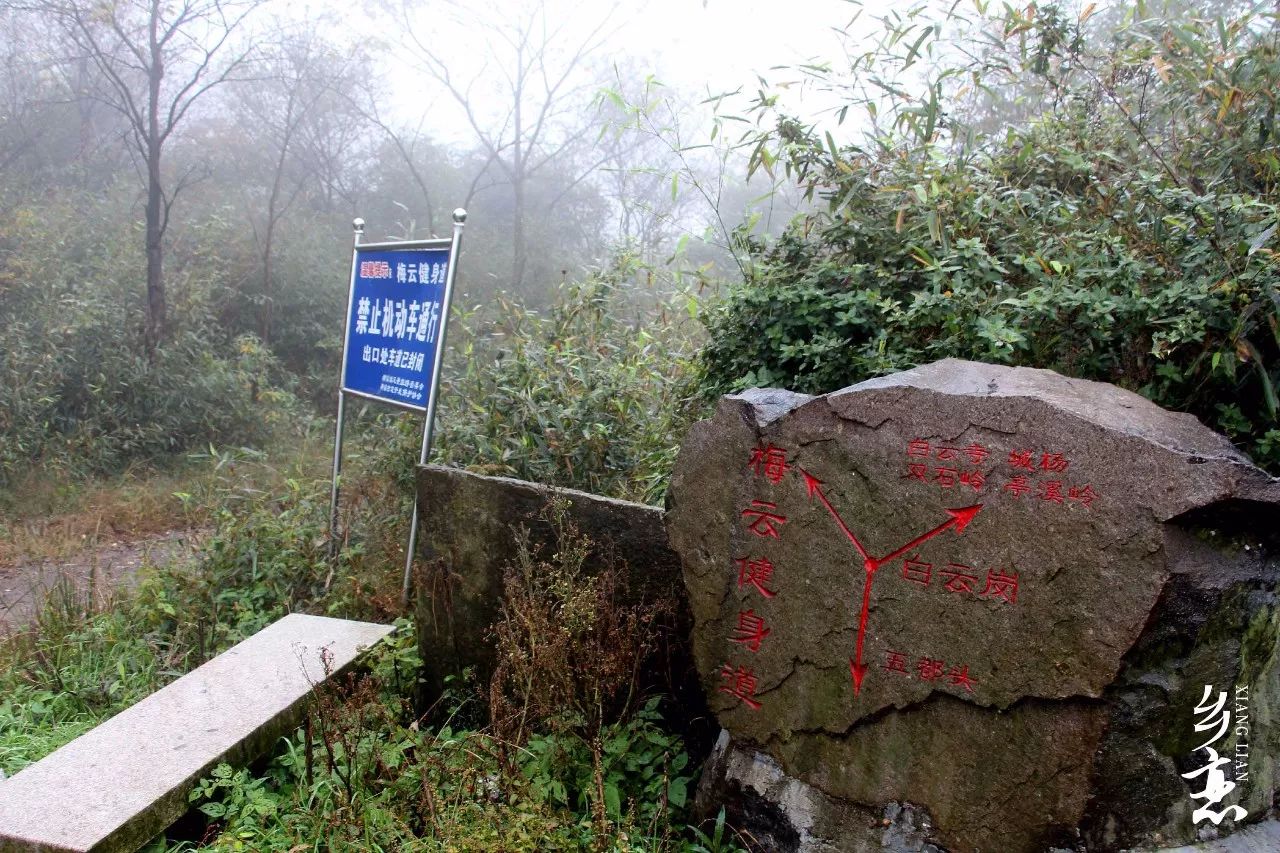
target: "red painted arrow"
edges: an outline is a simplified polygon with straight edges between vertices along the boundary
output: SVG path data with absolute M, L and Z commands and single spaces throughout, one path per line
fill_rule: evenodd
M 869 565 L 874 562 L 864 547 L 848 527 L 831 504 L 821 489 L 822 482 L 800 467 L 800 471 L 804 478 L 808 496 L 811 498 L 816 494 L 846 536 L 854 546 L 864 561 L 864 566 L 868 567 L 868 571 L 874 571 Z
M 982 504 L 968 507 L 944 510 L 951 516 L 949 520 L 913 540 L 883 558 L 877 559 L 864 556 L 865 577 L 856 646 L 855 658 L 850 659 L 850 669 L 856 695 L 860 694 L 861 685 L 868 669 L 862 659 L 872 586 L 875 573 L 881 566 L 917 547 L 929 539 L 954 526 L 957 535 L 962 532 L 982 508 Z
M 981 509 L 982 504 L 961 508 L 945 510 L 952 518 L 931 530 L 912 540 L 905 545 L 875 562 L 879 564 L 887 563 L 908 552 L 947 529 L 954 526 L 957 534 L 961 533 Z
M 861 685 L 867 671 L 867 666 L 862 661 L 863 647 L 868 616 L 872 583 L 874 578 L 874 570 L 869 570 L 865 572 L 864 586 L 855 653 L 855 658 L 850 659 L 850 668 L 856 695 L 860 694 Z

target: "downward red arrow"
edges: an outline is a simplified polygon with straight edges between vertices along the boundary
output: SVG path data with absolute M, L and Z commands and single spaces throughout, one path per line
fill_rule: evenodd
M 882 558 L 876 559 L 864 556 L 865 578 L 856 645 L 855 657 L 849 661 L 856 696 L 860 693 L 861 685 L 868 669 L 862 659 L 872 585 L 875 573 L 881 566 L 917 547 L 929 539 L 954 526 L 957 534 L 962 532 L 982 508 L 982 504 L 968 507 L 944 510 L 949 514 L 950 519 Z
M 865 664 L 857 663 L 852 657 L 849 661 L 855 691 L 855 695 L 860 694 L 860 690 L 863 679 L 865 676 L 868 668 Z
M 875 569 L 868 569 L 865 574 L 864 585 L 856 646 L 855 657 L 849 661 L 856 695 L 860 694 L 861 685 L 867 671 L 866 665 L 862 663 L 863 648 L 869 608 L 872 584 L 874 579 Z

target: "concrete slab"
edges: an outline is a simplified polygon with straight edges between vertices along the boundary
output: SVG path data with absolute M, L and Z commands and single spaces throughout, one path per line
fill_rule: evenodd
M 198 780 L 221 761 L 242 765 L 263 752 L 299 721 L 312 687 L 351 665 L 365 650 L 395 630 L 389 626 L 292 613 L 0 784 L 0 853 L 112 853 L 136 850 L 186 812 L 188 793 Z

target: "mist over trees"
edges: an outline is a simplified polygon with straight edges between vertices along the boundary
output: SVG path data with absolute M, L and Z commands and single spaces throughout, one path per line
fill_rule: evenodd
M 166 254 L 198 223 L 208 223 L 211 201 L 239 205 L 261 271 L 239 287 L 269 307 L 278 252 L 286 256 L 295 225 L 324 223 L 329 237 L 344 232 L 352 216 L 361 215 L 386 235 L 421 236 L 448 230 L 448 212 L 460 205 L 474 210 L 469 242 L 483 241 L 483 267 L 468 266 L 472 285 L 518 292 L 546 288 L 547 279 L 598 260 L 614 245 L 641 246 L 651 258 L 671 248 L 639 214 L 629 174 L 669 169 L 660 152 L 631 135 L 605 132 L 618 117 L 600 106 L 599 93 L 615 80 L 619 61 L 639 78 L 655 71 L 604 49 L 619 24 L 606 6 L 593 22 L 553 18 L 546 3 L 521 4 L 516 14 L 503 4 L 445 4 L 427 16 L 408 5 L 375 11 L 374 24 L 392 37 L 368 38 L 328 13 L 307 21 L 271 1 L 187 0 L 176 5 L 150 0 L 125 0 L 103 6 L 78 0 L 8 0 L 0 5 L 0 71 L 6 107 L 0 154 L 11 193 L 39 194 L 53 187 L 138 186 L 137 206 L 122 208 L 118 226 L 141 220 L 147 261 L 144 337 L 149 350 L 165 339 L 167 320 Z M 272 337 L 270 308 L 256 317 L 256 334 L 266 342 Z
M 455 206 L 469 209 L 457 305 L 492 337 L 494 361 L 513 349 L 497 338 L 518 326 L 510 300 L 551 317 L 558 287 L 606 269 L 609 287 L 569 288 L 574 294 L 608 292 L 635 329 L 672 280 L 721 295 L 690 308 L 710 333 L 700 359 L 709 392 L 761 383 L 822 391 L 948 354 L 1040 366 L 1125 384 L 1171 407 L 1194 412 L 1274 464 L 1280 443 L 1274 283 L 1276 12 L 1269 3 L 1053 4 L 999 10 L 984 1 L 952 9 L 927 0 L 883 10 L 853 2 L 833 55 L 762 73 L 757 92 L 690 92 L 663 86 L 661 69 L 626 51 L 629 7 L 570 8 L 558 1 L 373 5 L 358 18 L 331 10 L 307 17 L 277 1 L 0 0 L 0 377 L 7 396 L 0 412 L 0 476 L 33 458 L 100 471 L 217 442 L 250 443 L 292 404 L 327 412 L 337 366 L 353 216 L 369 222 L 369 240 L 446 235 Z M 826 114 L 797 113 L 786 96 L 807 90 Z
M 0 468 L 31 458 L 90 458 L 89 467 L 110 469 L 124 460 L 253 434 L 263 394 L 278 389 L 324 404 L 336 370 L 353 216 L 370 222 L 369 239 L 447 234 L 454 207 L 470 209 L 458 301 L 463 305 L 488 304 L 501 291 L 534 306 L 549 303 L 558 284 L 625 251 L 647 262 L 664 261 L 702 220 L 670 192 L 672 151 L 624 126 L 627 116 L 600 93 L 618 84 L 620 67 L 638 80 L 656 71 L 606 48 L 620 18 L 605 7 L 593 20 L 570 20 L 545 4 L 447 4 L 420 13 L 412 5 L 375 7 L 365 28 L 327 12 L 310 18 L 271 0 L 121 0 L 103 5 L 82 0 L 4 0 L 0 5 L 0 238 L 5 257 L 0 289 L 0 366 L 7 397 L 0 428 L 16 437 L 0 451 Z M 689 255 L 697 263 L 726 258 L 713 249 Z

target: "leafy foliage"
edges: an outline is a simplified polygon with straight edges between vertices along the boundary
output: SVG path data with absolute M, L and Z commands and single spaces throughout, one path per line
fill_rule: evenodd
M 210 444 L 263 442 L 274 424 L 286 419 L 295 409 L 290 380 L 271 353 L 249 334 L 224 333 L 216 327 L 210 299 L 219 283 L 211 265 L 196 264 L 175 280 L 182 323 L 176 325 L 168 344 L 148 357 L 139 334 L 142 294 L 130 271 L 141 268 L 139 247 L 89 223 L 110 217 L 114 198 L 73 193 L 45 200 L 39 212 L 23 206 L 0 213 L 0 357 L 0 380 L 5 396 L 0 415 L 0 486 L 35 463 L 83 474 L 119 470 L 134 461 L 152 461 Z
M 604 726 L 598 744 L 551 734 L 532 736 L 521 755 L 521 767 L 537 795 L 549 802 L 588 813 L 602 812 L 608 820 L 621 821 L 633 810 L 641 826 L 656 826 L 665 809 L 685 810 L 691 777 L 687 775 L 689 758 L 677 737 L 660 727 L 659 699 L 655 697 L 628 719 Z
M 619 554 L 599 553 L 603 566 L 593 574 L 585 571 L 586 558 L 600 547 L 575 529 L 565 500 L 553 500 L 542 513 L 555 538 L 550 555 L 531 544 L 527 531 L 520 531 L 515 562 L 505 572 L 501 617 L 493 628 L 497 660 L 489 687 L 490 728 L 501 747 L 499 753 L 511 774 L 518 768 L 541 799 L 588 814 L 602 837 L 613 822 L 636 820 L 653 830 L 684 810 L 690 778 L 682 773 L 688 762 L 677 737 L 660 729 L 657 696 L 636 709 L 640 670 L 659 647 L 662 626 L 675 604 L 669 600 L 636 600 L 626 592 L 626 571 Z
M 687 295 L 662 296 L 662 290 L 649 289 L 655 272 L 622 255 L 611 266 L 563 287 L 545 317 L 509 301 L 498 306 L 499 319 L 486 326 L 478 315 L 468 315 L 446 364 L 454 366 L 441 389 L 434 461 L 490 474 L 511 476 L 628 499 L 653 502 L 660 500 L 683 433 L 703 409 L 696 392 L 697 373 L 692 364 L 697 340 L 692 316 L 696 303 Z
M 1049 368 L 1134 389 L 1166 407 L 1191 412 L 1243 445 L 1264 466 L 1280 471 L 1277 387 L 1280 383 L 1280 191 L 1280 145 L 1275 134 L 1275 90 L 1280 78 L 1280 31 L 1273 12 L 1245 8 L 1212 19 L 1186 9 L 1149 20 L 1141 3 L 1126 15 L 1070 16 L 1052 4 L 981 13 L 969 20 L 954 11 L 935 23 L 922 7 L 886 22 L 886 37 L 839 72 L 820 65 L 803 69 L 813 82 L 844 101 L 837 118 L 865 109 L 871 128 L 860 141 L 838 144 L 830 132 L 777 113 L 766 95 L 754 107 L 765 128 L 751 136 L 755 167 L 784 172 L 803 186 L 816 207 L 773 244 L 753 243 L 753 276 L 710 316 L 711 340 L 703 355 L 712 391 L 775 383 L 810 392 L 831 390 L 871 377 L 949 356 Z M 943 24 L 956 38 L 940 42 Z
M 519 731 L 466 724 L 475 697 L 466 695 L 441 726 L 428 726 L 412 707 L 419 660 L 408 620 L 374 664 L 374 677 L 325 691 L 308 726 L 283 740 L 265 772 L 219 768 L 196 788 L 192 801 L 212 822 L 203 849 L 287 851 L 322 840 L 327 849 L 715 851 L 736 849 L 722 820 L 705 833 L 684 823 L 692 774 L 683 743 L 662 726 L 657 703 L 635 694 L 634 671 L 647 646 L 641 641 L 656 609 L 622 602 L 622 585 L 614 573 L 584 577 L 575 558 L 593 547 L 567 530 L 555 555 L 525 554 L 525 572 L 514 566 L 506 652 L 535 666 L 505 670 L 529 683 L 503 682 L 497 693 L 533 712 Z M 308 470 L 311 459 L 264 477 L 265 455 L 252 449 L 202 451 L 214 473 L 178 495 L 187 504 L 201 507 L 213 530 L 192 564 L 148 572 L 104 612 L 73 597 L 50 603 L 36 628 L 0 646 L 0 769 L 11 773 L 288 611 L 326 612 L 347 617 L 389 619 L 397 615 L 400 557 L 419 422 L 366 412 L 353 418 L 348 437 L 343 533 L 336 563 L 326 560 L 328 482 Z M 687 353 L 687 337 L 657 328 L 643 353 L 625 347 L 632 326 L 613 317 L 619 306 L 593 287 L 571 288 L 550 321 L 517 308 L 519 334 L 487 335 L 462 328 L 460 349 L 488 352 L 497 343 L 548 352 L 533 366 L 522 367 L 532 395 L 550 405 L 568 404 L 576 388 L 600 385 L 614 392 L 591 395 L 590 407 L 616 407 L 616 395 L 630 393 L 624 405 L 601 412 L 582 405 L 580 417 L 609 425 L 627 455 L 572 451 L 587 467 L 566 471 L 548 443 L 517 461 L 563 480 L 577 475 L 629 496 L 662 479 L 677 415 L 612 419 L 614 413 L 697 402 L 660 394 L 660 387 L 623 388 L 626 371 L 658 373 L 665 352 Z M 447 432 L 442 452 L 483 464 L 499 459 L 507 431 L 474 432 L 475 410 Z M 475 398 L 465 384 L 489 382 L 478 369 L 460 365 L 446 397 L 460 406 Z M 331 430 L 331 424 L 303 420 L 290 444 L 307 446 L 310 430 Z M 550 685 L 561 702 L 535 707 L 524 699 Z M 624 471 L 601 470 L 604 459 L 632 466 Z M 643 431 L 630 446 L 625 429 Z M 685 359 L 671 370 L 689 372 Z M 162 839 L 151 850 L 172 848 Z
M 262 776 L 221 765 L 192 792 L 191 800 L 214 821 L 210 842 L 196 848 L 211 851 L 289 851 L 321 841 L 330 850 L 479 851 L 523 850 L 694 853 L 738 850 L 725 836 L 723 821 L 708 836 L 691 827 L 686 836 L 667 814 L 647 825 L 640 820 L 644 809 L 664 809 L 661 798 L 628 805 L 599 825 L 585 810 L 564 807 L 553 792 L 559 779 L 592 773 L 589 754 L 556 769 L 547 787 L 539 776 L 506 775 L 498 755 L 502 746 L 489 733 L 443 725 L 435 729 L 421 728 L 396 715 L 394 699 L 378 695 L 379 681 L 367 679 L 342 689 L 348 698 L 323 697 L 308 726 L 287 738 Z M 678 751 L 679 744 L 658 733 L 655 717 L 619 725 L 614 740 L 618 761 L 638 777 L 646 770 L 661 778 L 662 765 L 653 751 L 633 746 L 653 738 Z M 182 851 L 194 845 L 156 845 L 154 850 Z
M 507 740 L 523 744 L 532 732 L 543 730 L 581 732 L 589 740 L 597 739 L 605 724 L 629 715 L 637 686 L 638 671 L 655 650 L 662 620 L 674 606 L 672 601 L 629 601 L 624 564 L 618 554 L 604 554 L 605 568 L 590 574 L 584 565 L 597 546 L 580 533 L 569 516 L 566 499 L 553 501 L 542 513 L 555 538 L 554 552 L 549 554 L 532 544 L 527 530 L 519 530 L 516 561 L 504 573 L 502 613 L 493 630 L 497 661 L 490 688 L 490 711 L 496 731 Z

